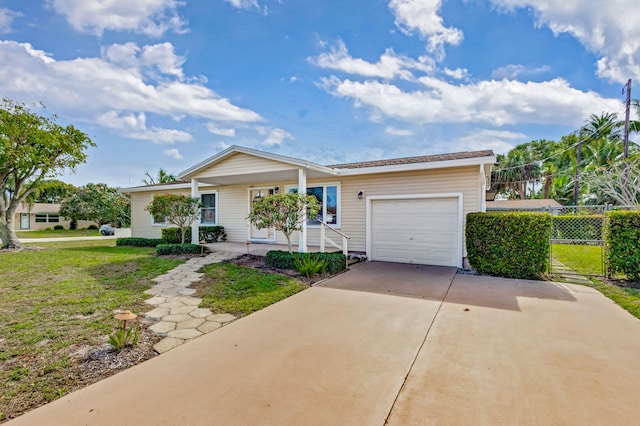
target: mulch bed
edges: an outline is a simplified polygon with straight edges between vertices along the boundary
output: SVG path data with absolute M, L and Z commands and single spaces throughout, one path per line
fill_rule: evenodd
M 310 278 L 300 274 L 297 270 L 274 268 L 266 265 L 264 256 L 260 256 L 248 254 L 244 254 L 227 261 L 229 263 L 244 267 L 248 267 L 261 270 L 261 271 L 280 274 L 303 282 L 310 285 L 323 280 L 331 276 L 330 274 L 317 275 L 317 276 Z

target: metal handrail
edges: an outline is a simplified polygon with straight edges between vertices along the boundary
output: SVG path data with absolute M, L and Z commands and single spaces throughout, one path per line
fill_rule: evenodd
M 349 239 L 351 239 L 352 238 L 332 227 L 330 225 L 319 219 L 317 219 L 319 223 L 329 229 L 343 237 Z
M 333 246 L 339 249 L 341 249 L 344 255 L 348 257 L 348 241 L 350 237 L 343 233 L 333 228 L 321 220 L 317 220 L 320 222 L 321 229 L 320 242 L 320 251 L 323 252 L 325 251 L 325 239 Z M 330 238 L 326 236 L 326 230 L 327 228 L 333 231 L 342 237 L 342 248 Z

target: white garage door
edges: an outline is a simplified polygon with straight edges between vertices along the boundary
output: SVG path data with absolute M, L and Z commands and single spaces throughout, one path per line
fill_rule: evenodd
M 370 256 L 371 260 L 393 262 L 449 266 L 458 266 L 459 246 L 458 198 L 423 198 L 421 199 L 405 199 L 371 200 L 371 251 Z

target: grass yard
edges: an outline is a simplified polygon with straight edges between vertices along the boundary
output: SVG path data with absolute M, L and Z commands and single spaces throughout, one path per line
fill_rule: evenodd
M 84 385 L 72 367 L 78 362 L 77 350 L 103 343 L 106 335 L 112 332 L 117 325 L 113 317 L 115 309 L 130 309 L 134 312 L 143 312 L 150 308 L 142 302 L 149 297 L 142 292 L 151 286 L 151 279 L 182 263 L 180 260 L 151 256 L 153 249 L 124 247 L 114 247 L 114 240 L 40 243 L 41 251 L 0 252 L 0 385 L 2 389 L 0 396 L 0 421 L 13 417 L 22 412 L 55 399 Z
M 561 244 L 554 244 L 552 248 L 552 254 L 554 258 L 577 272 L 585 274 L 602 274 L 601 257 L 601 248 L 596 246 L 573 245 Z M 633 283 L 626 283 L 620 280 L 620 285 L 616 282 L 609 282 L 591 277 L 591 287 L 596 289 L 636 317 L 640 319 L 640 288 L 625 286 Z
M 203 270 L 205 276 L 201 282 L 194 285 L 197 289 L 196 296 L 203 299 L 200 306 L 211 309 L 215 313 L 230 313 L 238 317 L 245 316 L 288 297 L 308 287 L 305 283 L 282 275 L 264 272 L 259 270 L 227 263 L 219 263 L 206 266 Z
M 564 244 L 552 244 L 552 256 L 559 261 L 568 267 L 581 274 L 590 275 L 603 275 L 602 248 L 599 246 Z
M 99 236 L 101 235 L 98 229 L 88 229 L 70 230 L 66 229 L 62 230 L 55 230 L 52 229 L 48 230 L 26 231 L 16 231 L 16 235 L 20 238 L 47 238 L 70 237 L 76 237 Z

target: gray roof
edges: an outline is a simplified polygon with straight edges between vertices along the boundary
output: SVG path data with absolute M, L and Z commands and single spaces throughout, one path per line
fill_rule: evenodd
M 374 167 L 407 164 L 457 160 L 495 156 L 492 150 L 483 150 L 481 151 L 469 151 L 453 153 L 420 156 L 391 159 L 368 161 L 340 164 L 327 166 L 333 168 L 339 168 L 349 169 Z

